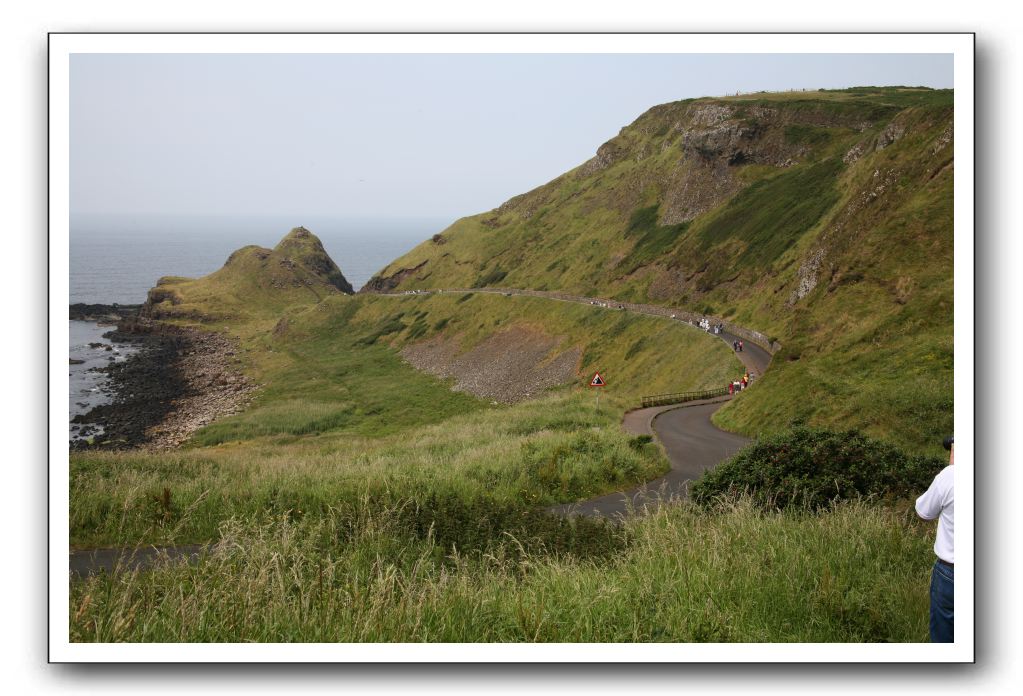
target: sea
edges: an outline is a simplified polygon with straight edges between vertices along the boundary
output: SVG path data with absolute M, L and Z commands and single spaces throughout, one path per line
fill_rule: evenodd
M 452 218 L 379 218 L 373 219 L 314 216 L 183 216 L 77 215 L 70 220 L 70 282 L 69 303 L 141 304 L 161 276 L 202 277 L 220 268 L 234 250 L 252 244 L 271 248 L 294 227 L 303 226 L 315 234 L 356 291 L 362 287 L 376 272 L 450 224 Z M 130 346 L 112 343 L 102 335 L 114 328 L 81 321 L 70 321 L 69 420 L 111 400 L 104 373 L 97 368 L 128 358 L 135 350 Z M 80 424 L 69 424 L 69 438 L 74 439 L 97 430 Z

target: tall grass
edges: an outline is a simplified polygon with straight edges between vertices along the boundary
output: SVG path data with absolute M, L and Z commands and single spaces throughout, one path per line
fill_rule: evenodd
M 266 518 L 285 513 L 294 518 L 322 515 L 326 510 L 369 496 L 385 504 L 398 498 L 422 502 L 431 496 L 454 496 L 469 502 L 484 495 L 494 508 L 509 504 L 525 510 L 556 502 L 571 502 L 655 478 L 666 470 L 666 463 L 656 445 L 635 441 L 621 430 L 616 415 L 607 410 L 596 412 L 585 394 L 563 394 L 509 408 L 480 411 L 452 418 L 444 422 L 385 437 L 363 438 L 341 433 L 279 439 L 271 445 L 242 443 L 161 453 L 134 452 L 77 454 L 71 458 L 70 532 L 73 546 L 206 542 L 217 538 L 219 524 L 233 517 Z M 169 503 L 163 501 L 163 489 L 169 490 Z
M 535 545 L 529 550 L 512 534 L 497 535 L 485 553 L 457 551 L 438 542 L 431 532 L 417 539 L 403 534 L 400 507 L 359 509 L 357 514 L 334 509 L 315 520 L 296 520 L 283 516 L 261 521 L 237 518 L 223 522 L 217 545 L 196 565 L 169 563 L 151 570 L 95 576 L 70 586 L 70 635 L 74 641 L 330 641 L 334 642 L 615 641 L 798 641 L 802 642 L 925 641 L 927 633 L 927 581 L 930 558 L 928 534 L 905 513 L 852 501 L 826 514 L 764 513 L 741 499 L 705 515 L 687 504 L 663 507 L 650 517 L 627 522 L 625 545 L 588 557 Z

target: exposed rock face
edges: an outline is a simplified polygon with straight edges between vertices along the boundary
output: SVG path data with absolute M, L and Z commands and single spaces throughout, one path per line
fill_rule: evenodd
M 858 215 L 865 209 L 874 205 L 883 204 L 886 194 L 890 192 L 898 178 L 899 174 L 895 169 L 878 170 L 874 171 L 869 185 L 856 193 L 836 216 L 834 221 L 822 234 L 801 264 L 797 272 L 797 283 L 789 297 L 788 304 L 793 305 L 811 293 L 818 286 L 818 277 L 828 257 L 837 253 L 863 232 L 855 224 Z
M 374 276 L 360 289 L 359 293 L 385 293 L 391 291 L 407 278 L 421 271 L 428 262 L 425 261 L 420 264 L 412 268 L 404 268 L 389 276 Z
M 878 136 L 876 147 L 877 150 L 882 150 L 889 146 L 901 138 L 905 133 L 905 126 L 899 123 L 892 121 Z
M 560 340 L 533 329 L 518 327 L 508 329 L 493 335 L 471 350 L 460 354 L 458 339 L 438 336 L 407 347 L 402 352 L 403 358 L 416 368 L 443 378 L 452 378 L 456 381 L 455 390 L 504 403 L 514 403 L 538 394 L 547 389 L 576 379 L 581 352 L 579 348 L 557 351 Z
M 950 122 L 943 131 L 932 147 L 932 154 L 935 154 L 939 152 L 943 149 L 952 141 L 954 133 L 954 128 L 953 123 Z
M 797 273 L 797 286 L 793 291 L 789 299 L 789 303 L 793 304 L 807 295 L 816 288 L 818 281 L 818 274 L 824 255 L 824 250 L 819 248 L 809 255 L 800 266 Z
M 598 148 L 596 155 L 581 166 L 579 173 L 582 176 L 588 176 L 608 168 L 623 157 L 625 153 L 625 148 L 614 139 L 605 143 Z
M 171 305 L 177 305 L 181 303 L 181 298 L 178 292 L 174 288 L 168 287 L 164 287 L 165 279 L 161 278 L 157 283 L 157 285 L 149 290 L 147 294 L 147 299 L 144 307 L 147 311 L 154 306 L 164 302 L 170 302 Z
M 735 173 L 735 166 L 757 164 L 784 167 L 792 165 L 805 154 L 801 146 L 786 141 L 783 129 L 790 119 L 773 108 L 753 107 L 740 110 L 729 106 L 714 104 L 693 105 L 674 127 L 681 144 L 682 155 L 666 183 L 661 224 L 668 225 L 687 222 L 710 210 L 736 193 L 744 185 Z

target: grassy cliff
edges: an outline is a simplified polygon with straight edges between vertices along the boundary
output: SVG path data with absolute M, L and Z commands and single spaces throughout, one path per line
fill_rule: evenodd
M 655 106 L 598 149 L 595 157 L 575 169 L 488 212 L 461 220 L 386 267 L 367 286 L 367 291 L 489 286 L 552 290 L 677 306 L 729 319 L 778 339 L 783 345 L 764 386 L 719 414 L 720 424 L 752 434 L 786 429 L 793 421 L 857 427 L 915 449 L 932 450 L 952 425 L 952 257 L 953 116 L 951 91 L 916 88 L 859 88 L 847 90 L 690 100 Z

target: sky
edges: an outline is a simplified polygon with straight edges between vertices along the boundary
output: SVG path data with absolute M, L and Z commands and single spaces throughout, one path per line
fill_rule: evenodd
M 298 215 L 352 218 L 457 218 L 486 211 L 588 160 L 602 144 L 652 106 L 685 98 L 750 92 L 880 85 L 952 87 L 953 56 L 938 54 L 302 54 L 74 54 L 70 66 L 70 182 L 72 215 Z

